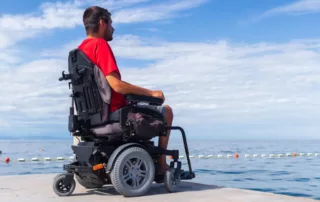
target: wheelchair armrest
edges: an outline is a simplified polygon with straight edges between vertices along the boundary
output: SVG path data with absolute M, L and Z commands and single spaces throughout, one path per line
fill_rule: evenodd
M 126 96 L 125 94 L 125 99 L 130 102 L 145 102 L 150 104 L 151 105 L 161 105 L 163 104 L 163 100 L 160 98 L 153 97 L 149 96 L 140 95 L 132 94 L 127 94 Z

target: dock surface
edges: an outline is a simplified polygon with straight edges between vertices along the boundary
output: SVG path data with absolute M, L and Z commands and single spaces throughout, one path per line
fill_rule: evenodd
M 77 183 L 76 188 L 72 195 L 67 197 L 60 197 L 55 194 L 52 189 L 53 179 L 57 174 L 39 174 L 37 175 L 0 176 L 0 201 L 7 202 L 41 202 L 45 201 L 52 202 L 89 202 L 87 201 L 102 202 L 108 201 L 117 202 L 147 202 L 174 201 L 193 202 L 197 201 L 210 202 L 214 201 L 225 202 L 309 202 L 316 202 L 316 200 L 305 198 L 280 195 L 271 193 L 231 188 L 224 188 L 211 185 L 198 184 L 191 181 L 183 181 L 180 185 L 178 192 L 174 193 L 167 193 L 162 184 L 154 184 L 147 195 L 141 197 L 129 198 L 124 197 L 118 194 L 111 186 L 107 186 L 100 189 L 86 189 Z

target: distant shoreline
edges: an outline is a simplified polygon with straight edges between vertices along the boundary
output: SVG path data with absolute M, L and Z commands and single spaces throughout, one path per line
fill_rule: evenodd
M 219 139 L 215 139 L 213 136 L 212 138 L 208 137 L 196 137 L 192 136 L 194 137 L 187 137 L 187 140 L 197 140 L 202 141 L 200 140 L 217 141 L 230 141 L 234 142 L 241 141 L 241 142 L 248 141 L 320 141 L 320 138 L 314 138 L 307 139 L 309 138 L 293 139 L 295 138 L 289 139 L 278 139 L 274 138 L 248 139 L 244 139 L 246 138 L 240 139 L 231 138 Z M 53 141 L 57 141 L 68 140 L 73 141 L 73 137 L 71 136 L 51 137 L 53 136 L 31 136 L 21 137 L 1 136 L 0 134 L 0 141 L 48 141 L 46 140 Z M 170 137 L 170 140 L 179 141 L 183 142 L 181 136 L 177 135 Z
M 38 141 L 53 140 L 68 140 L 72 141 L 73 137 L 69 136 L 71 137 L 42 137 L 36 136 L 34 137 L 0 137 L 0 141 L 8 141 L 12 140 L 19 141 L 30 141 L 30 140 L 34 141 Z

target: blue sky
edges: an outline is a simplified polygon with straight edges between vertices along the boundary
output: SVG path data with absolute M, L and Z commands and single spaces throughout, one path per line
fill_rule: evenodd
M 67 69 L 67 54 L 85 38 L 85 34 L 82 23 L 82 14 L 85 8 L 92 5 L 104 6 L 111 11 L 115 29 L 115 39 L 110 44 L 113 49 L 124 80 L 133 84 L 148 88 L 163 90 L 168 104 L 173 107 L 175 114 L 174 124 L 183 126 L 192 138 L 255 138 L 318 138 L 320 104 L 319 88 L 320 74 L 319 65 L 320 31 L 318 20 L 320 16 L 320 1 L 314 0 L 279 1 L 275 0 L 262 1 L 250 0 L 189 0 L 163 1 L 141 0 L 105 0 L 49 1 L 34 0 L 30 1 L 13 0 L 2 2 L 0 9 L 0 84 L 4 90 L 1 91 L 0 122 L 1 135 L 16 137 L 21 136 L 49 136 L 64 137 L 68 135 L 67 124 L 69 101 L 67 84 L 57 81 L 62 71 Z

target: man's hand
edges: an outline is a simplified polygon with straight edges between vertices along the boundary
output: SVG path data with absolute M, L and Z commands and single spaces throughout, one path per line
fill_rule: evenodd
M 164 95 L 162 91 L 152 91 L 152 97 L 161 98 L 163 101 L 164 103 L 165 99 Z

